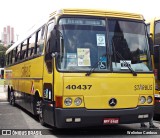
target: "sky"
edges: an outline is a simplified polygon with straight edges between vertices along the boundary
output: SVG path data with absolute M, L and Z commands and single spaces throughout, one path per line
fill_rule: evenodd
M 64 8 L 85 8 L 90 9 L 88 8 L 96 9 L 100 9 L 117 10 L 135 13 L 139 13 L 143 15 L 146 20 L 148 20 L 157 16 L 160 16 L 160 12 L 158 13 L 160 5 L 160 0 L 150 0 L 152 1 L 146 0 L 0 0 L 0 34 L 2 33 L 3 29 L 3 27 L 5 27 L 9 25 L 15 29 L 15 39 L 17 39 L 17 36 L 21 36 L 22 35 L 28 30 L 37 22 L 49 16 L 49 14 L 57 9 Z

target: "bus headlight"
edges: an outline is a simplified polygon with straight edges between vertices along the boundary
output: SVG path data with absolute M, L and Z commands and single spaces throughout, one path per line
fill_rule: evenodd
M 70 106 L 72 103 L 72 99 L 71 98 L 67 98 L 64 100 L 64 104 L 67 106 Z
M 152 103 L 153 100 L 151 96 L 148 96 L 147 98 L 147 102 L 148 104 Z
M 146 102 L 146 98 L 143 96 L 141 96 L 139 102 L 141 103 L 139 104 L 144 104 Z
M 78 97 L 78 99 L 77 97 L 74 101 L 74 103 L 76 106 L 80 106 L 82 102 L 82 99 Z

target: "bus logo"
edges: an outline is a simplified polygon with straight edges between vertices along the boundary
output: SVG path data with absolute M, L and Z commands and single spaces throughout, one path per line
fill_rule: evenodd
M 109 105 L 112 107 L 113 107 L 117 104 L 117 100 L 115 98 L 111 98 L 109 101 Z

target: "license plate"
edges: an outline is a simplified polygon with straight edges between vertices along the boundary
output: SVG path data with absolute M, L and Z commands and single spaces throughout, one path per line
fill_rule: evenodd
M 104 118 L 103 123 L 104 124 L 119 124 L 119 118 Z

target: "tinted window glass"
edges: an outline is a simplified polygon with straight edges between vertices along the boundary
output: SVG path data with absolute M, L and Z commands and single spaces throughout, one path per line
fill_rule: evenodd
M 126 68 L 122 66 L 124 64 L 123 60 L 127 61 L 133 69 L 134 70 L 138 72 L 145 71 L 149 71 L 152 69 L 151 62 L 151 61 L 147 59 L 150 59 L 149 50 L 148 40 L 147 38 L 145 24 L 143 23 L 130 21 L 120 20 L 110 19 L 112 20 L 108 20 L 109 29 L 109 33 L 110 45 L 112 48 L 113 54 L 112 58 L 113 64 L 112 62 L 113 70 L 118 71 L 128 71 L 128 70 L 127 66 Z
M 155 24 L 155 45 L 160 45 L 160 21 L 157 21 Z

